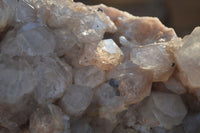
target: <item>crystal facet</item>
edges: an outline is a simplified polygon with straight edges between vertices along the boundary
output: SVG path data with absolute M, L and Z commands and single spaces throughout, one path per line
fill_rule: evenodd
M 60 102 L 60 105 L 62 109 L 63 109 L 65 113 L 69 114 L 71 116 L 78 116 L 82 115 L 87 108 L 91 102 L 93 95 L 93 90 L 87 87 L 83 86 L 80 86 L 74 85 L 70 87 L 68 91 L 67 90 Z
M 85 48 L 85 50 L 83 54 L 80 59 L 79 63 L 83 65 L 95 65 L 99 67 L 104 70 L 109 70 L 113 68 L 118 65 L 121 61 L 123 57 L 123 53 L 122 52 L 115 42 L 111 39 L 108 39 L 100 41 L 97 45 L 95 44 L 86 45 Z

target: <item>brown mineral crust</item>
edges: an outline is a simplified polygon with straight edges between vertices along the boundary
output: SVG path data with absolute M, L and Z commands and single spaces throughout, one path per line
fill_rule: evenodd
M 121 11 L 117 9 L 110 7 L 108 7 L 102 4 L 98 6 L 95 6 L 95 8 L 100 8 L 104 11 L 106 15 L 108 15 L 118 28 L 117 34 L 118 37 L 122 35 L 124 36 L 130 41 L 135 44 L 143 45 L 151 43 L 157 42 L 161 39 L 164 39 L 164 41 L 169 41 L 174 38 L 177 37 L 176 34 L 172 28 L 168 28 L 163 25 L 159 20 L 158 18 L 148 17 L 140 17 L 134 16 L 126 12 Z

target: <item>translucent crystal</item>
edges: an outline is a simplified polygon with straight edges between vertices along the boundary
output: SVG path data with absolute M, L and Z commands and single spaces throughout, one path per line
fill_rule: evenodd
M 134 47 L 131 52 L 130 55 L 131 61 L 136 64 L 140 66 L 141 68 L 146 69 L 153 71 L 153 81 L 167 81 L 168 79 L 171 75 L 173 71 L 175 66 L 175 62 L 173 59 L 172 55 L 169 53 L 168 52 L 166 46 L 161 44 L 162 45 L 157 45 L 153 44 L 151 45 L 147 45 L 139 47 Z
M 189 36 L 184 38 L 182 42 L 182 46 L 183 45 L 175 54 L 175 56 L 177 63 L 179 69 L 183 76 L 184 75 L 185 75 L 187 82 L 186 81 L 188 87 L 193 88 L 199 88 L 200 86 L 200 81 L 199 77 L 200 73 L 200 68 L 199 70 L 200 63 L 199 65 L 200 59 L 199 53 L 200 47 L 200 27 L 198 27 L 193 30 L 193 31 Z M 183 79 L 182 77 L 181 79 Z
M 19 22 L 25 23 L 28 22 L 32 22 L 36 21 L 36 11 L 34 7 L 23 0 L 19 0 L 21 1 L 18 1 L 16 8 L 16 14 L 15 18 L 16 16 L 16 21 Z
M 50 104 L 44 107 L 38 108 L 37 109 L 32 115 L 30 119 L 30 132 L 33 133 L 70 133 L 70 128 L 69 117 L 63 113 L 61 109 L 58 107 L 52 104 Z
M 183 103 L 180 97 L 180 96 L 173 94 L 161 93 L 157 92 L 152 94 L 152 98 L 156 108 L 154 109 L 153 110 L 155 116 L 159 121 L 162 126 L 166 128 L 170 128 L 175 125 L 179 125 L 180 124 L 187 113 L 187 111 L 184 104 Z
M 59 56 L 62 56 L 66 53 L 73 48 L 73 47 L 77 42 L 75 35 L 68 29 L 55 29 L 53 32 L 55 37 L 56 43 L 55 49 L 55 53 Z
M 7 36 L 3 43 L 2 48 L 2 53 L 5 54 L 12 56 L 18 56 L 27 55 L 31 56 L 42 55 L 48 55 L 54 52 L 55 44 L 54 36 L 53 35 L 46 27 L 40 26 L 40 24 L 34 23 L 28 23 L 27 25 L 23 26 L 21 30 L 18 32 L 13 31 L 9 34 Z
M 58 1 L 50 0 L 28 0 L 37 10 L 37 14 L 40 19 L 49 26 L 51 27 L 55 27 L 57 28 L 61 27 L 66 24 L 67 21 L 72 18 L 73 9 L 69 8 L 73 3 L 68 0 L 62 0 Z
M 146 100 L 145 98 L 144 102 L 143 100 L 141 104 L 142 106 L 137 110 L 139 113 L 137 117 L 138 117 L 138 121 L 142 124 L 141 125 L 148 127 L 157 127 L 159 124 L 160 123 L 159 120 L 157 120 L 153 112 L 152 105 L 153 104 L 151 100 L 150 101 L 148 97 Z
M 155 42 L 162 38 L 169 41 L 172 37 L 176 36 L 174 30 L 166 27 L 160 22 L 158 18 L 146 17 L 135 17 L 135 16 L 131 18 L 125 18 L 124 20 L 124 17 L 118 18 L 119 26 L 119 31 L 128 39 L 132 41 L 130 42 L 142 44 L 147 44 Z
M 35 99 L 36 99 L 38 103 L 43 104 L 51 103 L 62 97 L 64 93 L 71 84 L 72 82 L 72 77 L 71 68 L 69 65 L 65 64 L 57 58 L 51 58 L 48 57 L 44 58 L 39 58 L 36 63 L 36 69 L 35 69 L 38 74 L 38 80 L 39 82 L 35 90 Z
M 147 101 L 147 102 L 146 106 L 145 104 L 143 105 L 147 107 L 142 107 L 141 110 L 142 110 L 141 113 L 143 113 L 143 119 L 148 122 L 152 122 L 151 121 L 155 123 L 154 126 L 157 126 L 155 125 L 156 123 L 160 126 L 169 129 L 176 125 L 178 125 L 180 124 L 187 113 L 187 111 L 180 97 L 180 96 L 174 94 L 158 92 L 153 92 L 151 96 Z M 150 111 L 145 111 L 148 109 Z M 152 124 L 154 123 L 150 123 L 148 124 Z M 157 120 L 158 122 L 155 121 Z
M 36 84 L 36 80 L 35 73 L 33 70 L 26 61 L 22 60 L 16 60 L 16 61 L 11 59 L 7 60 L 6 59 L 5 57 L 0 56 L 1 62 L 1 66 L 0 64 L 1 70 L 1 85 L 1 102 L 3 102 L 3 101 L 9 104 L 12 104 L 16 102 L 22 98 L 23 96 L 23 95 L 31 93 L 33 91 Z M 11 81 L 13 82 L 8 82 Z
M 118 81 L 119 87 L 120 95 L 125 98 L 127 103 L 130 104 L 139 102 L 144 98 L 150 94 L 152 81 L 152 72 L 148 70 L 145 70 L 140 68 L 136 65 L 130 62 L 131 61 L 126 61 L 110 71 L 109 72 L 107 76 L 108 79 L 115 79 Z
M 41 19 L 48 25 L 51 27 L 57 27 L 55 28 L 66 27 L 70 27 L 72 31 L 75 35 L 77 38 L 79 42 L 88 43 L 92 42 L 99 41 L 103 38 L 103 36 L 106 31 L 111 32 L 117 31 L 116 30 L 116 28 L 113 22 L 105 14 L 101 14 L 95 11 L 91 12 L 92 8 L 88 7 L 81 3 L 73 3 L 70 1 L 64 1 L 64 0 L 57 2 L 53 1 L 41 0 L 34 0 L 33 4 L 38 10 L 38 14 Z
M 74 45 L 71 50 L 67 51 L 64 56 L 64 58 L 65 62 L 66 62 L 70 65 L 75 68 L 80 68 L 84 66 L 80 64 L 79 63 L 79 59 L 81 56 L 82 51 L 83 53 L 83 49 L 81 49 L 78 45 Z
M 33 110 L 35 106 L 35 103 L 32 96 L 35 86 L 36 88 L 37 82 L 36 74 L 35 72 L 30 65 L 25 60 L 21 59 L 12 59 L 5 56 L 0 56 L 0 105 L 1 103 L 0 110 L 0 126 L 2 126 L 9 129 L 10 130 L 15 130 L 17 131 L 18 126 L 25 123 L 27 120 L 30 114 Z
M 74 27 L 73 29 L 73 33 L 76 35 L 80 42 L 87 43 L 98 41 L 102 39 L 104 34 L 106 30 L 106 24 L 99 18 L 100 17 L 94 14 L 90 14 L 92 15 L 87 15 L 81 18 L 81 20 L 78 25 L 79 26 Z
M 95 88 L 96 87 L 105 81 L 105 72 L 103 71 L 99 68 L 95 66 L 88 66 L 81 68 L 77 70 L 75 70 L 74 79 L 74 81 L 76 85 L 85 86 L 92 88 Z
M 115 42 L 111 39 L 108 39 L 100 41 L 97 45 L 95 44 L 86 45 L 85 48 L 85 50 L 83 54 L 80 59 L 79 63 L 83 65 L 95 65 L 99 67 L 104 70 L 109 70 L 113 68 L 118 65 L 121 61 L 123 57 L 123 53 L 122 52 Z
M 119 103 L 119 101 L 123 101 L 122 97 L 121 99 L 120 97 L 120 93 L 118 89 L 119 88 L 113 87 L 108 83 L 105 83 L 99 87 L 96 92 L 96 96 L 98 103 L 102 106 L 113 106 L 112 101 L 117 101 L 115 102 L 116 104 L 118 100 Z
M 97 101 L 101 107 L 100 106 L 99 112 L 100 118 L 103 118 L 110 121 L 112 124 L 116 124 L 117 120 L 116 117 L 117 113 L 121 112 L 126 109 L 126 107 L 124 103 L 124 99 L 121 97 L 120 96 L 118 88 L 111 86 L 111 85 L 112 80 L 110 83 L 105 83 L 97 89 L 95 96 Z
M 172 78 L 171 76 L 167 82 L 164 82 L 164 84 L 166 87 L 166 88 L 175 93 L 180 94 L 186 93 L 186 90 L 183 86 L 177 79 L 172 76 Z
M 71 116 L 78 116 L 82 115 L 89 105 L 91 103 L 93 95 L 93 90 L 90 88 L 83 86 L 72 85 L 66 92 L 62 98 L 60 102 L 60 105 L 62 109 L 63 109 L 65 113 L 69 114 Z

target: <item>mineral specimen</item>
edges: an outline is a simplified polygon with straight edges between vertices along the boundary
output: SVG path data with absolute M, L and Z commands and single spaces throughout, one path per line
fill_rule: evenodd
M 188 36 L 184 37 L 183 39 L 178 37 L 172 28 L 165 27 L 157 18 L 149 17 L 138 17 L 105 5 L 88 6 L 81 3 L 77 3 L 70 0 L 0 0 L 0 133 L 181 133 L 195 133 L 199 132 L 200 91 L 200 71 L 199 66 L 200 58 L 199 53 L 200 47 L 200 28 L 198 27 Z

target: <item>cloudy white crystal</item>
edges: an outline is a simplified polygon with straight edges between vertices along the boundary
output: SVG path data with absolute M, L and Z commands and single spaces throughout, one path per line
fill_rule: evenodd
M 189 36 L 184 38 L 182 42 L 182 47 L 175 53 L 175 57 L 178 64 L 177 64 L 180 71 L 180 72 L 184 74 L 186 78 L 188 83 L 186 84 L 191 88 L 199 88 L 200 86 L 200 77 L 199 79 L 200 71 L 200 58 L 199 54 L 200 46 L 200 27 L 198 27 L 193 30 L 193 32 Z

